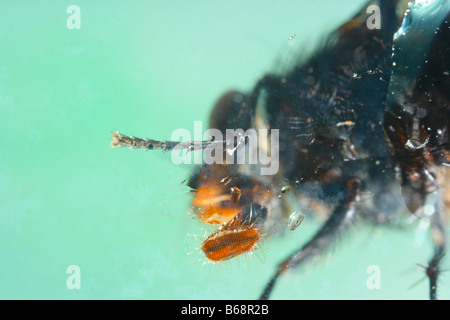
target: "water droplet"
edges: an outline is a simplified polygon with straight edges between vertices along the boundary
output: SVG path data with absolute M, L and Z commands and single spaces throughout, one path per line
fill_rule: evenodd
M 224 178 L 220 181 L 220 184 L 226 185 L 231 181 L 232 177 L 232 175 L 231 175 L 229 176 L 228 176 Z
M 282 194 L 290 192 L 292 188 L 289 186 L 285 186 L 281 188 L 281 192 Z
M 232 187 L 231 190 L 231 200 L 236 203 L 237 202 L 238 202 L 241 196 L 242 192 L 239 188 L 236 187 Z
M 305 217 L 302 213 L 298 211 L 295 211 L 290 215 L 288 225 L 289 230 L 293 231 L 294 230 L 301 224 Z

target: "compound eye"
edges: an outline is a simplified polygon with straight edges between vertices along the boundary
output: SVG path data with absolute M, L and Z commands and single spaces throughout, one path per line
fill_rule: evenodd
M 228 91 L 219 98 L 212 110 L 209 122 L 209 127 L 217 129 L 223 132 L 227 129 L 236 128 L 245 128 L 249 127 L 251 119 L 251 112 L 244 95 L 237 91 Z

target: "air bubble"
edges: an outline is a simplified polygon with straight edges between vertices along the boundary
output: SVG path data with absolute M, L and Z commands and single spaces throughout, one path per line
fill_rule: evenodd
M 290 191 L 291 191 L 292 188 L 289 186 L 285 186 L 281 188 L 281 192 L 282 194 L 287 193 Z
M 288 225 L 289 230 L 293 231 L 294 230 L 301 224 L 305 217 L 302 213 L 298 211 L 295 211 L 290 215 Z

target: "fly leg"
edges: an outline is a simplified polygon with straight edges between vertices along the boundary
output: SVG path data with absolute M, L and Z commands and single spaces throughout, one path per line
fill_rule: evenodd
M 432 238 L 434 245 L 434 254 L 425 269 L 426 270 L 426 274 L 429 279 L 430 300 L 437 300 L 437 285 L 438 277 L 440 273 L 440 263 L 445 253 L 446 247 L 446 233 L 445 229 L 443 201 L 441 191 L 439 188 L 435 193 L 437 197 L 434 207 L 435 209 L 433 214 L 431 217 L 431 232 Z
M 345 195 L 336 207 L 331 215 L 322 227 L 310 241 L 295 251 L 285 260 L 278 266 L 274 275 L 267 284 L 260 298 L 264 300 L 268 299 L 274 287 L 276 282 L 281 275 L 288 271 L 296 268 L 320 257 L 323 252 L 336 242 L 354 221 L 355 215 L 354 205 L 359 193 L 360 185 L 359 181 L 355 179 L 349 179 L 344 181 L 343 186 Z

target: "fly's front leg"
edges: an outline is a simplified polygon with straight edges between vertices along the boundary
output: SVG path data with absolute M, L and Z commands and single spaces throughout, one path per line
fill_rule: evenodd
M 267 284 L 260 298 L 264 300 L 269 299 L 271 293 L 274 287 L 276 282 L 281 275 L 290 270 L 294 269 L 311 261 L 320 258 L 323 252 L 336 242 L 352 223 L 355 218 L 355 211 L 354 207 L 359 193 L 360 185 L 359 181 L 355 179 L 348 179 L 341 182 L 345 195 L 336 207 L 331 215 L 322 227 L 310 241 L 295 251 L 277 267 L 275 274 Z

